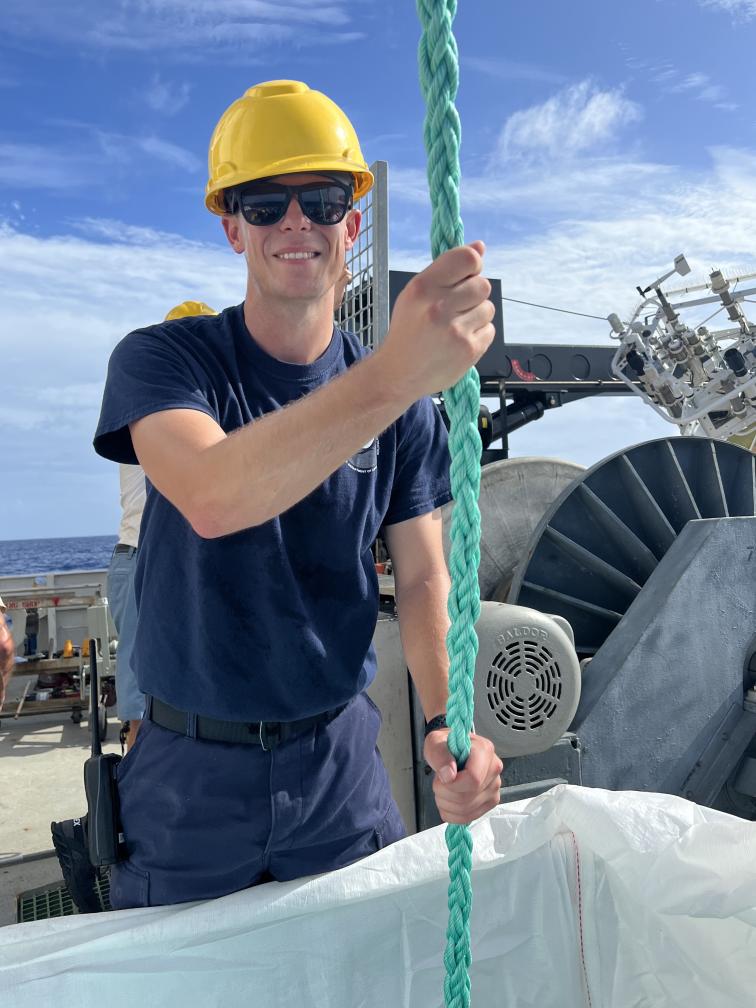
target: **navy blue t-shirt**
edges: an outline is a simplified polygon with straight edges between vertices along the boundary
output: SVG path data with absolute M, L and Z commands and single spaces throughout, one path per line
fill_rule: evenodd
M 150 485 L 141 527 L 135 585 L 139 614 L 133 661 L 139 688 L 182 710 L 234 721 L 294 720 L 340 706 L 367 686 L 376 672 L 371 641 L 378 612 L 378 591 L 371 546 L 380 528 L 423 514 L 449 501 L 447 433 L 431 399 L 422 399 L 292 508 L 264 524 L 216 539 L 202 539 L 169 501 Z M 96 452 L 116 462 L 137 463 L 127 424 L 151 413 L 174 408 L 194 408 L 213 417 L 227 434 L 295 400 L 338 375 L 366 353 L 353 334 L 336 329 L 328 349 L 315 362 L 305 365 L 280 362 L 257 346 L 246 326 L 241 305 L 214 316 L 191 317 L 134 331 L 118 344 L 111 356 L 100 419 L 94 441 Z

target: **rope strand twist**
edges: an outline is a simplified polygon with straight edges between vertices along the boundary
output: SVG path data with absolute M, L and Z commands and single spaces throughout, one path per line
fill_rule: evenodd
M 480 387 L 478 372 L 472 367 L 453 387 L 443 392 L 450 423 L 451 488 L 454 499 L 451 530 L 449 617 L 451 624 L 446 641 L 449 655 L 448 747 L 462 770 L 469 754 L 473 717 L 473 682 L 478 643 L 474 627 L 480 612 L 478 569 L 480 557 L 480 515 L 478 506 L 481 444 L 478 426 Z M 464 242 L 459 193 L 460 177 L 459 151 L 461 128 L 455 104 L 459 75 L 458 51 L 452 28 L 457 6 L 456 0 L 416 0 L 422 31 L 418 52 L 420 82 L 426 106 L 424 133 L 432 209 L 431 248 L 433 258 Z M 470 1001 L 470 939 L 472 839 L 468 826 L 449 824 L 446 830 L 449 872 L 447 944 L 444 955 L 446 972 L 444 992 L 446 1008 L 468 1008 Z

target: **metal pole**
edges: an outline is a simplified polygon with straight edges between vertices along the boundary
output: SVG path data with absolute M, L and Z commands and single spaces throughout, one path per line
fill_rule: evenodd
M 377 347 L 383 342 L 389 326 L 389 240 L 388 165 L 386 161 L 377 161 L 370 167 L 375 179 L 372 203 L 372 282 L 373 304 L 372 329 L 372 346 Z

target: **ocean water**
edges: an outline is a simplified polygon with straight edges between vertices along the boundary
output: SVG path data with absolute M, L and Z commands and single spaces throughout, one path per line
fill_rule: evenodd
M 116 535 L 103 536 L 0 541 L 0 575 L 45 573 L 72 570 L 104 569 L 108 567 L 112 551 L 117 541 Z

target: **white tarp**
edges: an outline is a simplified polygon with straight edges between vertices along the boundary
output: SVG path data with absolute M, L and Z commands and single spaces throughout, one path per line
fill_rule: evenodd
M 616 793 L 562 786 L 531 802 L 499 808 L 475 824 L 472 995 L 473 1008 L 752 1008 L 756 1003 L 756 825 L 664 795 Z M 443 830 L 439 828 L 403 841 L 358 864 L 332 874 L 286 884 L 273 883 L 207 903 L 66 918 L 0 929 L 0 1005 L 17 1008 L 126 1008 L 159 1006 L 245 1008 L 433 1008 L 442 1004 L 447 874 Z

